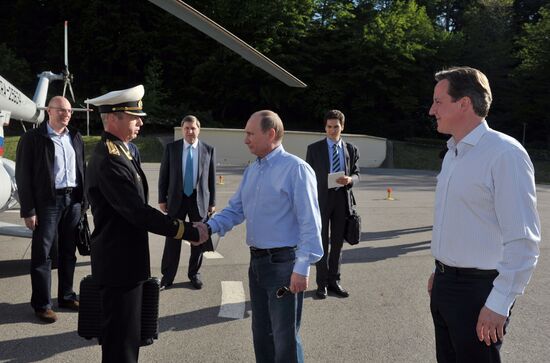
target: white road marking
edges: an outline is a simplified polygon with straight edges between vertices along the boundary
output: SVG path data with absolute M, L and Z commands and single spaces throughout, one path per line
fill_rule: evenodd
M 220 259 L 225 257 L 219 253 L 215 251 L 214 251 L 203 252 L 203 256 L 208 259 Z
M 218 317 L 230 318 L 237 319 L 243 319 L 245 311 L 245 296 L 244 289 L 242 281 L 221 281 L 222 293 L 221 303 L 219 312 Z
M 204 252 L 203 254 L 204 258 L 211 259 L 220 259 L 225 257 L 219 253 L 215 251 L 210 251 L 208 252 Z M 183 242 L 189 246 L 190 246 L 190 244 L 187 240 Z

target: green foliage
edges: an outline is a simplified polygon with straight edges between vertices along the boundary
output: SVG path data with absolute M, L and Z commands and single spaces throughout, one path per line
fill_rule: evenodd
M 61 72 L 63 60 L 63 20 L 69 20 L 69 50 L 70 68 L 76 78 L 73 85 L 78 103 L 106 92 L 143 83 L 146 87 L 144 104 L 149 116 L 147 132 L 166 128 L 178 123 L 185 114 L 196 113 L 207 126 L 242 127 L 252 112 L 265 108 L 279 112 L 288 129 L 321 130 L 323 113 L 330 108 L 340 108 L 347 116 L 346 131 L 400 139 L 415 137 L 437 137 L 433 121 L 427 114 L 433 91 L 433 72 L 452 65 L 468 65 L 479 68 L 489 76 L 494 98 L 489 120 L 490 125 L 521 140 L 524 121 L 528 123 L 526 139 L 531 144 L 550 145 L 550 123 L 546 109 L 550 81 L 548 11 L 547 0 L 250 0 L 187 0 L 189 4 L 229 30 L 308 84 L 307 89 L 291 89 L 177 18 L 147 1 L 73 0 L 19 0 L 3 2 L 0 14 L 0 74 L 31 97 L 36 83 L 34 75 L 46 70 Z M 62 82 L 51 82 L 50 95 L 61 93 Z M 100 125 L 95 116 L 92 125 Z
M 16 87 L 28 87 L 31 82 L 31 75 L 29 65 L 24 59 L 19 59 L 16 53 L 9 48 L 6 43 L 0 43 L 0 74 Z
M 514 113 L 516 117 L 528 125 L 527 141 L 539 140 L 548 148 L 550 144 L 550 116 L 548 112 L 548 103 L 550 99 L 550 50 L 550 4 L 540 9 L 537 22 L 524 24 L 524 33 L 518 38 L 517 43 L 519 50 L 517 55 L 520 62 L 513 75 L 517 85 L 518 96 L 514 100 Z
M 160 117 L 167 106 L 165 102 L 168 97 L 168 92 L 164 89 L 162 84 L 163 70 L 161 61 L 154 57 L 145 68 L 145 76 L 144 87 L 148 90 L 143 100 L 145 109 L 148 115 L 148 122 L 151 123 L 163 124 L 167 120 Z

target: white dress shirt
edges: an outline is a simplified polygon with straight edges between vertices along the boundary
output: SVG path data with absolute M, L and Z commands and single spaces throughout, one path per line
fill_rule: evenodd
M 500 274 L 494 281 L 492 290 L 485 303 L 488 308 L 506 317 L 516 297 L 522 294 L 533 272 L 539 255 L 540 231 L 540 222 L 536 206 L 536 195 L 534 179 L 534 169 L 528 154 L 518 141 L 502 133 L 492 130 L 484 121 L 457 144 L 452 137 L 447 143 L 448 151 L 444 158 L 441 172 L 437 177 L 433 233 L 431 249 L 433 255 L 436 259 L 449 266 L 484 269 L 496 269 Z

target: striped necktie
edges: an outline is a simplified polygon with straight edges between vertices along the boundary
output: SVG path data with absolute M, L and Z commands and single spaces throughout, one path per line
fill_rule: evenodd
M 188 147 L 188 151 L 187 155 L 185 168 L 184 185 L 184 194 L 187 196 L 191 196 L 193 192 L 194 187 L 193 186 L 193 156 L 192 152 L 193 149 L 191 145 Z
M 332 173 L 341 171 L 340 157 L 339 156 L 338 148 L 337 144 L 333 144 L 332 163 Z

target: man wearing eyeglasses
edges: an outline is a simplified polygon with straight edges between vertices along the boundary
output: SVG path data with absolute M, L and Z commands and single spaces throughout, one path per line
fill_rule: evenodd
M 50 291 L 52 259 L 50 254 L 56 240 L 58 244 L 58 262 L 58 307 L 78 311 L 79 303 L 73 288 L 73 278 L 76 262 L 74 237 L 77 224 L 83 210 L 87 210 L 87 203 L 84 196 L 83 187 L 85 165 L 83 141 L 80 133 L 68 127 L 72 113 L 71 105 L 67 99 L 61 96 L 55 96 L 50 101 L 47 108 L 49 119 L 37 128 L 29 130 L 20 138 L 16 155 L 16 179 L 21 207 L 20 213 L 27 227 L 33 231 L 31 250 L 31 277 L 32 291 L 31 304 L 37 317 L 44 322 L 53 324 L 57 319 L 57 314 L 53 311 Z

